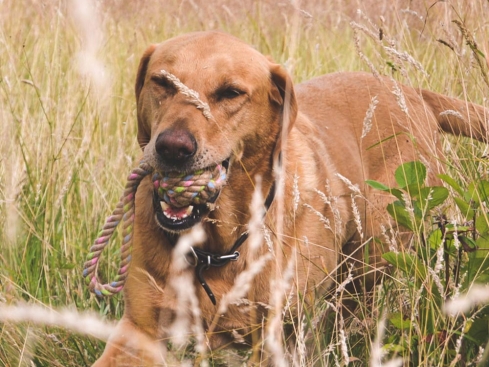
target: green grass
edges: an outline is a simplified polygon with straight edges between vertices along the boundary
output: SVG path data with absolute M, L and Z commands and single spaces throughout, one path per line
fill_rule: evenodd
M 115 205 L 123 188 L 125 177 L 141 153 L 136 140 L 136 122 L 133 86 L 139 58 L 148 45 L 185 32 L 217 28 L 227 31 L 256 46 L 260 51 L 289 66 L 297 83 L 327 72 L 371 69 L 359 55 L 359 49 L 379 73 L 391 76 L 399 81 L 487 105 L 487 62 L 489 25 L 489 2 L 481 0 L 467 2 L 463 0 L 433 3 L 420 1 L 411 5 L 413 11 L 405 11 L 408 1 L 308 1 L 301 5 L 306 12 L 295 11 L 288 2 L 278 3 L 272 1 L 210 2 L 150 1 L 130 5 L 110 0 L 98 8 L 99 17 L 77 21 L 74 1 L 30 2 L 3 0 L 0 4 L 0 118 L 2 129 L 0 137 L 0 303 L 13 305 L 25 302 L 56 309 L 94 310 L 107 319 L 119 319 L 123 310 L 122 296 L 100 301 L 89 295 L 81 276 L 83 261 L 105 218 Z M 367 366 L 379 318 L 387 318 L 383 342 L 389 347 L 389 357 L 402 356 L 406 366 L 474 366 L 479 351 L 472 340 L 464 339 L 461 349 L 462 361 L 455 363 L 454 344 L 464 326 L 462 318 L 452 319 L 444 315 L 437 300 L 424 291 L 409 273 L 399 270 L 377 287 L 374 297 L 351 318 L 342 319 L 336 312 L 325 312 L 326 304 L 320 300 L 312 315 L 304 315 L 303 330 L 312 332 L 308 337 L 311 353 L 300 360 L 303 365 L 344 365 L 340 340 L 345 329 L 350 365 Z M 88 366 L 100 355 L 104 344 L 92 337 L 75 333 L 65 328 L 55 328 L 23 323 L 0 323 L 0 366 Z M 449 175 L 465 187 L 472 181 L 487 178 L 488 161 L 482 158 L 485 147 L 466 139 L 449 139 L 451 150 L 447 152 Z M 77 63 L 79 52 L 90 50 L 99 26 L 102 38 L 93 50 L 106 78 L 106 84 L 81 73 Z M 430 327 L 396 326 L 394 316 L 404 320 L 412 318 L 417 308 L 431 308 L 435 314 Z M 101 269 L 103 274 L 113 274 L 116 268 L 117 246 L 106 252 Z M 452 219 L 463 220 L 452 199 L 442 210 Z M 470 48 L 454 20 L 460 21 L 477 44 L 477 49 Z M 423 69 L 388 52 L 386 47 L 409 54 Z M 318 317 L 326 327 L 320 332 L 313 326 Z M 415 237 L 419 241 L 432 230 L 427 228 Z M 372 32 L 372 37 L 350 21 Z M 85 35 L 82 26 L 88 26 L 89 34 Z M 290 326 L 300 331 L 301 323 Z M 365 16 L 355 13 L 359 7 Z M 488 311 L 476 309 L 482 316 Z M 355 47 L 355 31 L 359 41 Z

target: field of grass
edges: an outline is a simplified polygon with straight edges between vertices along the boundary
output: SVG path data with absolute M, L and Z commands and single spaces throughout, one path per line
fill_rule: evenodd
M 296 83 L 327 72 L 364 70 L 390 76 L 401 82 L 489 106 L 489 2 L 485 0 L 410 1 L 406 0 L 313 0 L 309 1 L 193 0 L 108 1 L 68 0 L 0 0 L 0 229 L 0 366 L 90 366 L 101 353 L 110 324 L 102 325 L 101 320 L 109 322 L 121 317 L 124 307 L 122 296 L 99 300 L 89 294 L 82 278 L 83 261 L 104 220 L 118 202 L 125 178 L 141 153 L 136 140 L 136 119 L 133 86 L 139 58 L 148 45 L 189 31 L 220 29 L 236 35 L 288 67 Z M 489 366 L 488 349 L 489 311 L 482 302 L 488 288 L 475 288 L 482 300 L 465 314 L 450 315 L 443 311 L 444 301 L 474 289 L 474 283 L 489 281 L 487 266 L 489 226 L 485 185 L 489 170 L 486 147 L 470 140 L 450 138 L 446 140 L 447 174 L 456 184 L 446 185 L 452 195 L 425 218 L 426 224 L 416 227 L 412 248 L 393 261 L 392 275 L 377 287 L 373 297 L 351 317 L 343 318 L 334 313 L 326 318 L 324 330 L 311 327 L 315 315 L 305 315 L 298 325 L 295 366 L 381 366 L 381 359 L 397 366 Z M 210 360 L 211 365 L 240 365 L 247 355 L 229 352 Z M 112 275 L 117 267 L 117 245 L 107 250 L 101 272 Z M 316 314 L 339 306 L 339 296 L 333 299 L 318 302 Z M 437 227 L 452 233 L 444 242 L 436 241 Z M 431 226 L 437 216 L 447 217 L 447 222 Z M 34 313 L 25 311 L 25 305 L 38 307 Z M 92 312 L 89 321 L 76 314 Z M 467 233 L 460 245 L 457 235 Z M 28 321 L 13 321 L 17 316 Z M 463 197 L 465 191 L 476 194 Z

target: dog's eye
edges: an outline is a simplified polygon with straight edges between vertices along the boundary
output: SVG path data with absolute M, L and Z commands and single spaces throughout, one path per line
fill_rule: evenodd
M 244 92 L 236 88 L 224 88 L 219 90 L 216 93 L 218 100 L 230 99 L 233 99 L 238 97 L 244 94 Z
M 162 87 L 170 93 L 172 94 L 176 93 L 176 90 L 174 85 L 166 78 L 162 76 L 153 76 L 151 79 L 157 84 Z

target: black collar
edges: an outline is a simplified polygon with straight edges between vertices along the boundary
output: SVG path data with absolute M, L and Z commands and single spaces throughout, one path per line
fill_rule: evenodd
M 221 267 L 227 264 L 231 261 L 237 261 L 240 255 L 238 251 L 239 247 L 245 242 L 249 235 L 249 231 L 245 231 L 238 238 L 231 249 L 227 254 L 223 255 L 216 254 L 199 249 L 191 247 L 190 257 L 193 258 L 193 264 L 195 268 L 197 278 L 209 297 L 212 303 L 216 306 L 216 299 L 211 289 L 205 280 L 203 274 L 203 272 L 211 267 Z M 275 197 L 275 183 L 274 181 L 267 197 L 264 205 L 267 211 L 270 207 Z

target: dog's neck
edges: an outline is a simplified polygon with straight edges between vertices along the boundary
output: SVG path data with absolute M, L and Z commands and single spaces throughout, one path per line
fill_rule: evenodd
M 204 276 L 206 270 L 212 267 L 222 267 L 233 261 L 237 261 L 240 256 L 240 252 L 238 251 L 248 238 L 249 234 L 249 231 L 244 231 L 239 236 L 232 246 L 230 251 L 224 254 L 218 253 L 208 252 L 201 249 L 190 247 L 190 251 L 188 255 L 192 260 L 188 262 L 194 266 L 196 276 L 212 303 L 216 306 L 216 299 L 211 289 L 207 283 Z M 268 211 L 275 197 L 276 188 L 275 181 L 271 187 L 264 203 L 265 210 Z M 176 245 L 179 239 L 179 235 L 174 233 L 166 233 L 166 237 L 172 246 Z

